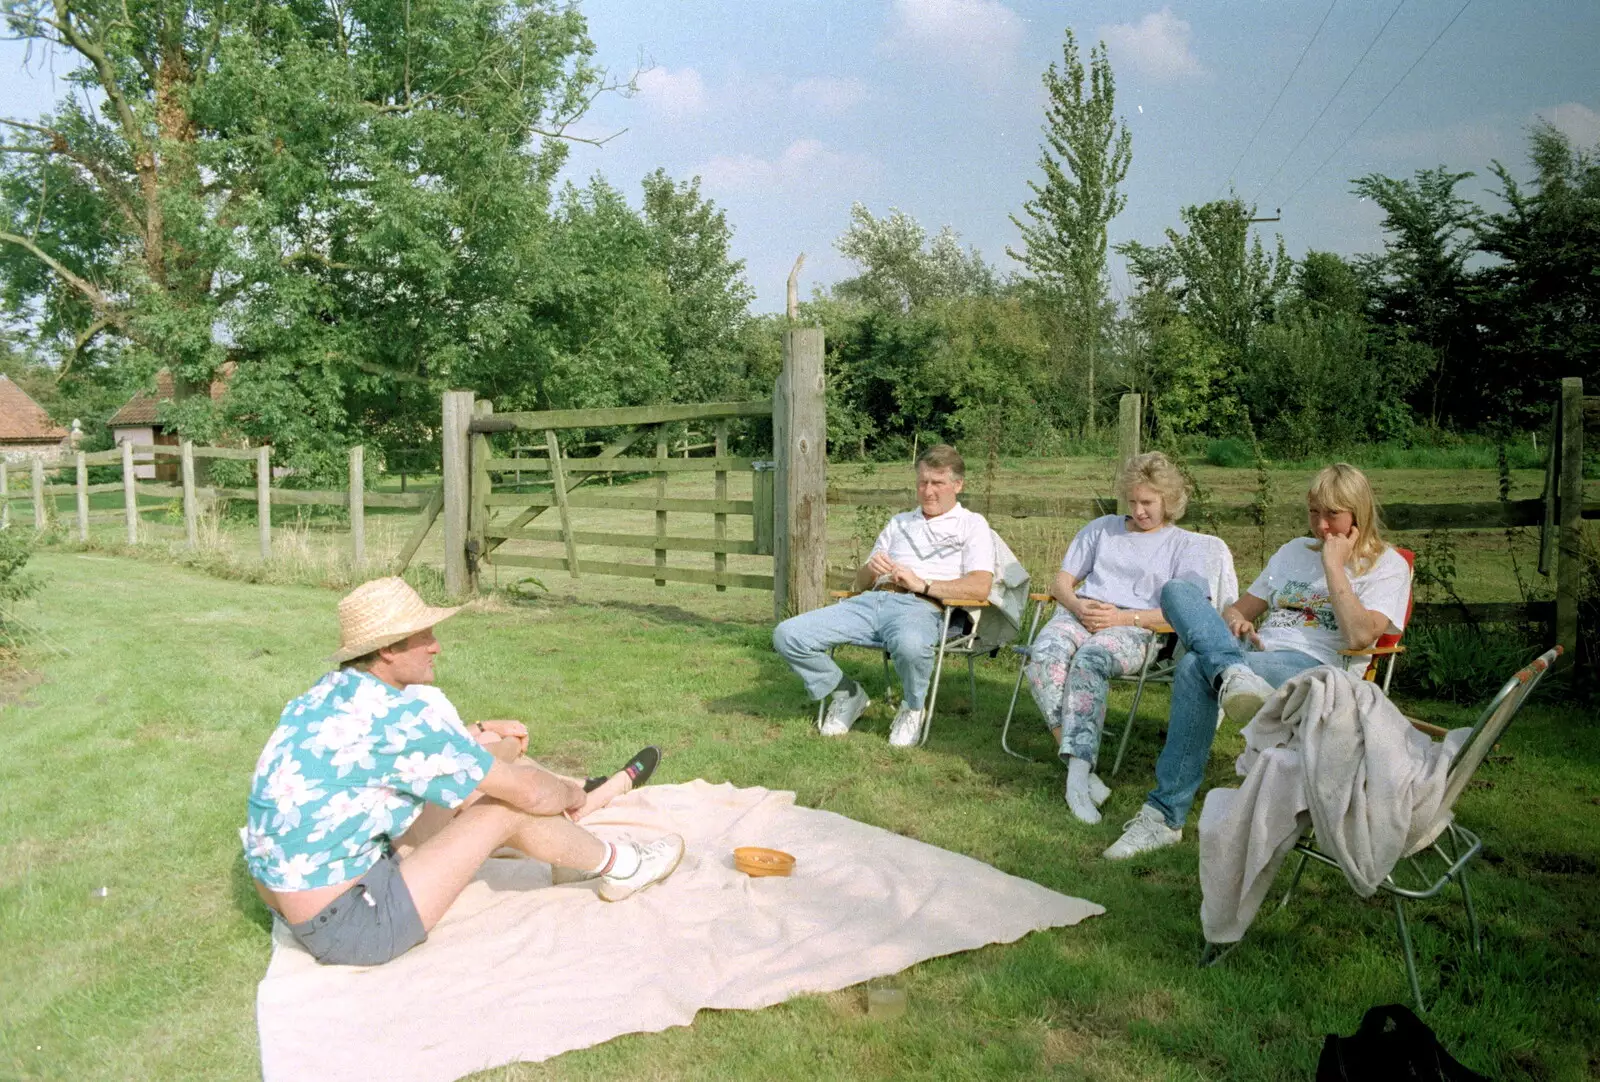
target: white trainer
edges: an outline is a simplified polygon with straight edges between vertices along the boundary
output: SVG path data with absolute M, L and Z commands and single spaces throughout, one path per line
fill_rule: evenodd
M 608 902 L 621 901 L 667 878 L 678 866 L 684 854 L 685 842 L 680 835 L 670 834 L 649 843 L 616 843 L 632 845 L 638 855 L 639 863 L 632 875 L 622 878 L 611 874 L 602 876 L 598 894 L 601 899 Z
M 1271 696 L 1276 689 L 1246 665 L 1231 665 L 1221 675 L 1219 701 L 1226 716 L 1236 723 L 1243 724 L 1249 722 Z
M 824 719 L 819 727 L 819 732 L 824 736 L 834 737 L 846 735 L 871 701 L 863 688 L 858 684 L 853 694 L 834 694 L 830 700 Z
M 1114 860 L 1126 859 L 1142 853 L 1178 844 L 1182 838 L 1182 830 L 1168 827 L 1161 813 L 1149 805 L 1143 805 L 1136 817 L 1125 824 L 1122 836 L 1102 853 L 1103 858 Z
M 902 703 L 892 723 L 889 738 L 890 745 L 897 747 L 909 747 L 917 745 L 922 738 L 924 723 L 924 711 L 920 709 L 913 709 Z

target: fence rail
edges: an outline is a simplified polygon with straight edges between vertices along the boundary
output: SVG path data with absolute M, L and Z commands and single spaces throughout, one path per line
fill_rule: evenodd
M 363 481 L 364 447 L 350 448 L 350 488 L 346 490 L 316 490 L 273 488 L 271 484 L 271 447 L 241 448 L 204 447 L 185 442 L 176 445 L 124 443 L 108 451 L 75 453 L 71 464 L 77 468 L 74 484 L 45 484 L 46 466 L 37 457 L 30 465 L 30 484 L 12 489 L 8 465 L 0 461 L 0 526 L 10 526 L 12 501 L 31 500 L 35 532 L 46 530 L 50 514 L 45 498 L 75 494 L 78 539 L 87 541 L 89 523 L 123 520 L 127 525 L 127 541 L 131 545 L 139 543 L 140 516 L 150 508 L 139 506 L 138 497 L 182 500 L 186 539 L 191 548 L 197 546 L 199 506 L 226 500 L 256 500 L 262 559 L 271 558 L 271 509 L 272 505 L 341 507 L 349 511 L 351 524 L 351 561 L 360 570 L 365 562 L 364 512 L 367 507 L 421 510 L 419 528 L 407 548 L 405 558 L 408 562 L 439 512 L 439 492 L 390 493 L 367 490 Z M 254 489 L 197 485 L 194 467 L 195 459 L 229 460 L 253 463 L 257 482 Z M 177 457 L 182 465 L 182 484 L 174 485 L 137 479 L 135 456 Z M 124 493 L 123 511 L 89 511 L 89 497 L 119 491 Z M 123 477 L 119 481 L 88 484 L 88 467 L 121 464 Z M 66 468 L 66 464 L 49 467 L 50 471 Z

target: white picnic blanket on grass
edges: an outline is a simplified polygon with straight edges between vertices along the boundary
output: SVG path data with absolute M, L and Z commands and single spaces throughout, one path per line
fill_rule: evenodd
M 794 793 L 697 781 L 631 792 L 584 822 L 598 834 L 646 839 L 675 831 L 687 839 L 686 857 L 671 879 L 623 903 L 603 904 L 588 883 L 549 887 L 549 866 L 533 860 L 490 860 L 423 944 L 383 967 L 321 967 L 279 927 L 257 1002 L 264 1082 L 334 1082 L 380 1078 L 390 1082 L 449 1082 L 469 1073 L 516 1061 L 537 1061 L 625 1034 L 690 1024 L 699 1009 L 758 1009 L 800 994 L 831 991 L 903 969 L 925 959 L 1018 939 L 1031 931 L 1072 924 L 1105 911 L 963 856 L 825 811 L 794 806 Z M 793 877 L 751 879 L 732 869 L 733 847 L 763 844 L 796 856 Z

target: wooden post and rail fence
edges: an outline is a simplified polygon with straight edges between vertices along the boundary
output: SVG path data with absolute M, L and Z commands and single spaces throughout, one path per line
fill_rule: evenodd
M 1543 495 L 1537 499 L 1449 503 L 1384 503 L 1381 512 L 1388 531 L 1483 530 L 1541 526 L 1540 570 L 1554 579 L 1554 601 L 1500 601 L 1473 604 L 1441 603 L 1416 605 L 1414 620 L 1436 623 L 1543 623 L 1552 626 L 1553 639 L 1565 647 L 1564 661 L 1575 660 L 1584 564 L 1581 520 L 1600 518 L 1600 502 L 1583 500 L 1582 471 L 1585 426 L 1600 426 L 1600 396 L 1584 396 L 1581 378 L 1563 379 L 1556 408 Z M 1120 510 L 1114 499 L 996 495 L 974 498 L 972 506 L 990 516 L 1037 517 L 1084 521 Z M 830 506 L 914 506 L 915 494 L 911 488 L 874 489 L 828 489 Z M 1121 461 L 1141 452 L 1142 407 L 1139 394 L 1123 395 L 1120 407 L 1118 455 Z M 1259 510 L 1247 505 L 1214 508 L 1207 520 L 1220 526 L 1260 526 Z
M 151 507 L 139 505 L 139 496 L 181 500 L 186 544 L 192 548 L 199 545 L 199 522 L 203 507 L 224 499 L 255 500 L 257 508 L 259 549 L 262 560 L 272 557 L 272 505 L 345 507 L 350 513 L 350 559 L 354 571 L 365 569 L 365 508 L 372 507 L 419 509 L 423 519 L 407 543 L 401 567 L 419 547 L 441 504 L 440 492 L 384 493 L 364 487 L 364 447 L 349 449 L 349 490 L 290 489 L 272 486 L 271 447 L 237 448 L 198 446 L 186 440 L 176 446 L 124 443 L 111 450 L 74 453 L 69 462 L 76 472 L 71 484 L 45 484 L 46 467 L 39 457 L 31 461 L 29 493 L 35 533 L 48 530 L 55 496 L 76 495 L 72 537 L 86 543 L 91 523 L 120 519 L 126 523 L 126 544 L 140 544 L 140 515 Z M 196 485 L 195 459 L 243 461 L 253 464 L 255 487 L 247 489 Z M 179 458 L 181 483 L 177 486 L 138 479 L 136 456 Z M 10 502 L 22 495 L 11 490 L 9 466 L 0 460 L 0 526 L 11 526 Z M 123 508 L 115 511 L 90 511 L 90 496 L 119 491 L 123 494 Z M 89 484 L 88 467 L 121 465 L 120 480 Z

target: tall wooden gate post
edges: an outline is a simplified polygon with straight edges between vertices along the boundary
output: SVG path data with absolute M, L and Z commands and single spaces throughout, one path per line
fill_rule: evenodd
M 1141 453 L 1142 410 L 1142 396 L 1136 393 L 1121 395 L 1119 407 L 1118 452 L 1119 468 L 1129 460 Z M 1127 512 L 1126 500 L 1119 494 L 1118 501 L 1119 509 L 1123 514 Z
M 1560 443 L 1550 451 L 1560 454 L 1558 481 L 1559 530 L 1556 596 L 1556 641 L 1564 647 L 1563 666 L 1577 660 L 1578 608 L 1582 584 L 1582 487 L 1584 410 L 1583 405 L 1583 380 L 1569 376 L 1561 381 Z
M 474 394 L 470 391 L 452 391 L 444 393 L 441 435 L 442 443 L 443 534 L 445 591 L 452 599 L 465 598 L 470 588 L 466 556 L 466 545 L 469 521 L 469 426 L 473 411 Z
M 773 427 L 776 474 L 774 490 L 774 615 L 777 620 L 820 607 L 826 601 L 826 422 L 824 388 L 824 336 L 821 328 L 795 328 L 783 333 L 783 368 L 776 383 L 773 404 Z
M 474 593 L 478 592 L 481 573 L 481 562 L 488 552 L 487 536 L 490 514 L 488 499 L 491 491 L 491 482 L 487 462 L 492 452 L 488 435 L 480 432 L 470 434 L 469 443 L 470 477 L 469 482 L 470 499 L 468 533 L 468 549 L 471 556 L 468 562 L 469 589 Z M 490 399 L 474 400 L 472 414 L 474 420 L 493 416 L 494 407 Z

